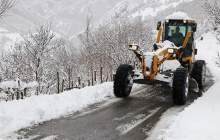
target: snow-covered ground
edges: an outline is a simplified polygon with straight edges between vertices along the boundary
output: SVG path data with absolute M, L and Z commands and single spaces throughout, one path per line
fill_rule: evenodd
M 161 3 L 161 5 L 155 8 L 149 7 L 143 9 L 145 10 L 142 10 L 138 11 L 133 14 L 132 13 L 132 17 L 142 16 L 143 19 L 148 16 L 156 17 L 158 14 L 158 13 L 166 10 L 172 8 L 174 9 L 179 5 L 183 3 L 186 3 L 194 1 L 192 0 L 184 0 L 174 1 L 162 0 L 157 3 Z M 168 3 L 169 2 L 171 3 Z
M 61 94 L 51 95 L 46 95 L 34 96 L 27 98 L 23 100 L 8 102 L 0 102 L 0 140 L 12 135 L 14 131 L 16 131 L 22 128 L 28 127 L 38 123 L 57 118 L 79 111 L 95 103 L 98 103 L 109 99 L 113 97 L 113 86 L 111 82 L 91 87 L 87 87 L 82 89 L 74 89 L 70 91 L 67 91 Z M 139 86 L 135 85 L 133 90 L 136 90 Z
M 217 41 L 215 33 L 208 33 L 203 35 L 204 40 L 197 40 L 196 42 L 198 49 L 198 54 L 197 59 L 202 59 L 207 61 L 207 65 L 215 79 L 215 83 L 204 95 L 204 96 L 198 99 L 191 105 L 185 108 L 173 108 L 167 111 L 164 115 L 161 120 L 154 129 L 149 139 L 152 140 L 219 140 L 220 136 L 220 120 L 219 122 L 220 114 L 219 110 L 220 108 L 220 93 L 219 95 L 220 87 L 220 64 L 219 66 L 220 59 L 218 56 L 220 48 L 220 43 Z

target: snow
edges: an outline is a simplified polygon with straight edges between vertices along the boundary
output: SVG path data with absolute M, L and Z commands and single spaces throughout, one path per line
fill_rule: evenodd
M 166 17 L 166 19 L 180 19 L 191 20 L 193 19 L 186 14 L 186 13 L 179 11 L 178 12 L 174 12 L 174 13 Z
M 23 89 L 26 88 L 30 88 L 37 87 L 38 83 L 35 81 L 28 83 L 23 82 L 19 80 L 14 80 L 16 81 L 11 80 L 13 81 L 4 81 L 0 83 L 0 88 L 6 90 L 9 88 L 12 88 L 10 89 L 15 88 Z
M 8 97 L 6 93 L 2 92 L 0 92 L 0 101 L 2 100 L 4 100 L 2 101 L 7 100 Z
M 33 82 L 26 83 L 25 87 L 30 88 L 37 87 L 39 85 L 37 81 L 33 81 Z
M 157 44 L 157 45 L 159 49 L 156 51 L 156 55 L 160 55 L 159 56 L 164 55 L 160 53 L 163 52 L 170 48 L 171 49 L 178 49 L 177 45 L 176 47 L 174 43 L 168 40 L 165 41 Z
M 172 0 L 169 4 L 168 2 L 170 1 L 164 0 L 160 0 L 161 6 L 159 6 L 156 8 L 148 7 L 143 10 L 138 11 L 133 14 L 132 13 L 132 17 L 142 16 L 143 19 L 148 16 L 156 17 L 158 14 L 158 13 L 166 10 L 172 8 L 174 8 L 183 3 L 187 3 L 192 1 L 194 0 L 180 0 L 176 2 L 174 1 L 173 3 Z
M 175 50 L 179 49 L 179 48 L 175 46 L 175 44 L 167 40 L 165 41 L 157 44 L 157 45 L 159 49 L 155 52 L 144 52 L 144 54 L 146 62 L 146 66 L 151 67 L 152 61 L 152 59 L 154 55 L 158 55 L 160 60 L 164 59 L 163 58 L 163 53 L 160 53 L 166 51 L 168 49 L 175 49 Z M 175 60 L 166 60 L 161 66 L 161 67 L 163 70 L 164 71 L 171 70 L 173 71 L 177 69 L 180 65 L 179 61 Z
M 41 139 L 42 140 L 56 140 L 57 138 L 57 136 L 55 135 L 51 135 L 53 136 L 49 136 L 45 138 Z
M 179 61 L 175 60 L 166 60 L 161 66 L 161 67 L 163 71 L 170 71 L 168 70 L 174 71 L 178 68 L 179 68 L 181 64 L 180 65 Z
M 18 81 L 5 81 L 0 83 L 0 88 L 2 89 L 15 88 L 21 88 L 19 87 L 23 86 L 23 82 L 20 82 L 20 86 Z
M 219 120 L 220 116 L 219 107 L 220 109 L 220 93 L 219 95 L 220 87 L 220 68 L 218 64 L 220 60 L 217 56 L 219 52 L 219 47 L 220 45 L 216 38 L 215 33 L 208 33 L 204 35 L 203 34 L 204 40 L 197 40 L 196 42 L 198 49 L 198 54 L 197 59 L 202 59 L 206 60 L 208 68 L 209 68 L 212 74 L 215 78 L 215 83 L 204 95 L 204 96 L 198 99 L 191 105 L 185 108 L 180 108 L 177 112 L 173 114 L 172 111 L 176 109 L 169 110 L 162 118 L 161 120 L 154 129 L 149 139 L 160 140 L 215 140 L 219 140 L 220 136 L 219 130 L 220 122 Z
M 104 84 L 88 87 L 81 89 L 74 89 L 70 91 L 67 91 L 61 94 L 49 95 L 32 96 L 23 100 L 14 101 L 8 102 L 0 102 L 0 138 L 4 139 L 8 136 L 12 135 L 14 131 L 31 126 L 38 123 L 68 115 L 81 110 L 87 107 L 92 104 L 104 101 L 113 97 L 113 85 L 112 81 Z M 133 91 L 135 90 L 140 86 L 134 85 Z
M 156 114 L 161 108 L 162 107 L 159 107 L 155 109 L 150 111 L 151 112 L 147 115 L 143 114 L 136 115 L 134 118 L 136 119 L 130 121 L 129 123 L 118 126 L 116 129 L 117 130 L 120 132 L 120 135 L 124 135 L 128 133 L 139 125 L 146 121 L 148 119 Z
M 6 52 L 8 52 L 11 47 L 12 46 L 18 42 L 23 41 L 23 39 L 21 35 L 17 33 L 11 32 L 1 27 L 0 28 L 0 43 L 2 47 L 2 51 L 3 50 Z

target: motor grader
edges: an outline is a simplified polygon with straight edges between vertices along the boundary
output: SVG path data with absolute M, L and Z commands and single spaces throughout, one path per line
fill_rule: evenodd
M 195 57 L 197 54 L 197 50 L 195 44 L 195 33 L 197 29 L 197 23 L 192 19 L 166 19 L 162 22 L 158 22 L 157 27 L 157 34 L 156 43 L 152 47 L 152 51 L 150 52 L 140 48 L 140 46 L 136 44 L 129 45 L 129 50 L 133 51 L 136 56 L 139 63 L 136 67 L 128 64 L 123 64 L 119 66 L 116 72 L 114 80 L 114 93 L 116 97 L 125 98 L 129 96 L 133 85 L 133 83 L 144 84 L 155 84 L 168 85 L 172 90 L 173 103 L 176 105 L 185 105 L 188 97 L 189 89 L 190 85 L 194 85 L 195 91 L 201 94 L 203 90 L 204 83 L 205 83 L 206 65 L 204 60 L 196 60 Z

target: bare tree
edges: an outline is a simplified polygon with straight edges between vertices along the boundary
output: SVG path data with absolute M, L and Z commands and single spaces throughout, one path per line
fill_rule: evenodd
M 9 9 L 10 9 L 14 6 L 15 2 L 15 0 L 0 0 L 0 17 L 4 16 Z
M 58 42 L 52 43 L 52 42 L 55 35 L 52 32 L 50 26 L 44 25 L 46 26 L 42 26 L 38 29 L 37 29 L 35 33 L 30 33 L 28 36 L 24 38 L 24 41 L 18 44 L 13 47 L 13 51 L 3 58 L 3 62 L 5 63 L 4 70 L 5 68 L 5 78 L 8 79 L 14 79 L 18 78 L 27 82 L 32 81 L 36 81 L 40 84 L 37 90 L 37 94 L 41 92 L 44 88 L 47 83 L 48 78 L 50 74 L 49 68 L 53 65 L 50 65 L 52 57 L 51 55 L 54 50 L 55 49 L 60 46 Z
M 117 13 L 117 16 L 112 18 L 110 22 L 103 24 L 96 28 L 90 30 L 89 35 L 86 31 L 79 36 L 83 48 L 81 52 L 82 57 L 81 58 L 81 66 L 85 66 L 85 70 L 89 71 L 89 73 L 92 73 L 92 70 L 99 72 L 103 66 L 104 75 L 102 76 L 106 79 L 110 79 L 109 78 L 118 66 L 123 63 L 128 63 L 133 64 L 135 58 L 132 52 L 128 50 L 128 45 L 132 43 L 137 43 L 141 45 L 141 47 L 146 48 L 152 43 L 152 35 L 151 33 L 152 29 L 140 18 L 133 19 L 129 19 L 125 14 L 120 18 Z

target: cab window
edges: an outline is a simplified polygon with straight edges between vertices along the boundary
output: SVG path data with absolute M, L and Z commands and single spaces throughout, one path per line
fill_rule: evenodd
M 169 25 L 168 27 L 167 25 L 166 35 L 167 33 L 166 38 L 166 40 L 168 40 L 172 42 L 177 46 L 181 46 L 183 42 L 187 32 L 187 26 L 181 25 Z
M 177 30 L 177 26 L 168 26 L 168 37 L 171 37 L 178 33 Z M 184 38 L 186 35 L 186 26 L 178 26 L 179 28 L 179 34 L 180 32 L 183 36 Z

